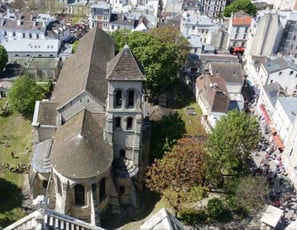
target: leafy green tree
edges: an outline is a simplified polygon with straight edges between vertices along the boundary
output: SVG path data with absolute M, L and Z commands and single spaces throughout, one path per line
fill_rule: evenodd
M 255 116 L 236 110 L 234 110 L 229 112 L 217 122 L 215 127 L 209 136 L 207 144 L 207 148 L 209 153 L 207 175 L 208 181 L 212 184 L 218 185 L 222 181 L 223 175 L 239 176 L 246 172 L 248 159 L 252 150 L 255 149 L 261 137 L 261 134 L 259 124 Z
M 265 203 L 267 198 L 267 194 L 269 194 L 268 186 L 267 183 L 264 178 L 260 177 L 256 177 L 246 176 L 248 177 L 241 178 L 239 183 L 236 189 L 236 193 L 235 194 L 239 204 L 241 204 L 242 207 L 246 207 L 249 211 L 255 210 L 262 207 Z
M 183 35 L 180 31 L 180 30 L 174 27 L 166 26 L 167 27 L 162 27 L 154 28 L 148 32 L 160 38 L 162 42 L 166 43 L 169 42 L 175 44 L 179 52 L 180 56 L 179 61 L 180 65 L 182 65 L 184 64 L 189 53 L 189 49 L 190 45 L 188 41 Z
M 123 31 L 110 34 L 115 39 L 116 47 L 120 47 L 125 43 L 127 43 L 137 58 L 143 65 L 145 70 L 146 78 L 146 82 L 145 89 L 149 100 L 157 105 L 158 101 L 158 97 L 162 94 L 168 91 L 176 78 L 179 67 L 179 62 L 180 58 L 179 51 L 177 47 L 174 43 L 170 42 L 163 42 L 160 38 L 149 33 L 139 32 L 133 32 L 128 34 L 124 31 Z
M 181 138 L 170 152 L 166 153 L 163 159 L 155 160 L 153 164 L 148 169 L 146 176 L 146 185 L 149 190 L 160 193 L 166 198 L 171 206 L 177 211 L 181 210 L 183 201 L 187 200 L 186 197 L 189 193 L 193 197 L 199 198 L 200 200 L 204 193 L 203 189 L 196 187 L 204 185 L 204 174 L 206 166 L 206 152 L 201 141 L 195 138 Z
M 250 0 L 234 0 L 230 5 L 226 6 L 223 12 L 223 15 L 226 17 L 230 17 L 232 13 L 237 12 L 241 10 L 242 10 L 247 13 L 253 16 L 256 16 L 257 10 L 255 6 L 255 5 L 252 4 Z
M 223 201 L 218 198 L 213 198 L 208 201 L 207 208 L 208 214 L 211 220 L 220 221 L 226 222 L 231 220 L 232 218 L 232 216 L 230 210 L 224 205 Z
M 20 76 L 14 83 L 12 87 L 8 92 L 8 101 L 11 106 L 14 110 L 18 111 L 24 115 L 30 115 L 33 113 L 34 109 L 35 101 L 43 99 L 46 92 L 45 92 L 44 88 L 39 85 L 36 84 L 35 80 L 29 77 L 25 76 Z
M 112 38 L 113 38 L 115 42 L 115 46 L 116 52 L 118 52 L 123 48 L 125 44 L 128 44 L 128 36 L 130 32 L 131 34 L 131 31 L 127 29 L 123 29 L 119 30 L 116 30 L 111 33 L 110 34 Z
M 152 152 L 153 158 L 155 158 L 159 159 L 163 158 L 164 153 L 170 151 L 172 147 L 176 142 L 176 140 L 180 139 L 185 133 L 186 131 L 185 124 L 180 115 L 181 114 L 175 113 L 169 113 L 171 114 L 162 116 L 161 120 L 153 122 L 152 125 L 152 136 L 151 145 L 155 147 L 153 148 Z
M 1 72 L 6 65 L 8 61 L 8 55 L 6 50 L 1 44 L 0 47 L 0 70 Z

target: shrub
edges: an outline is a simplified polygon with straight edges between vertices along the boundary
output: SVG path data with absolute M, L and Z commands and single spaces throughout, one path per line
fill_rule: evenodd
M 227 203 L 228 209 L 229 209 L 235 214 L 241 217 L 246 217 L 249 213 L 247 208 L 243 205 L 242 204 L 236 197 L 232 196 L 231 196 L 229 197 L 228 197 L 226 201 Z
M 203 224 L 207 222 L 208 218 L 207 214 L 205 210 L 200 210 L 188 209 L 190 210 L 185 210 L 181 212 L 179 218 L 183 223 L 191 225 L 201 223 L 199 224 Z
M 231 220 L 232 218 L 232 214 L 230 210 L 226 208 L 224 204 L 220 199 L 216 198 L 213 198 L 208 201 L 208 203 L 207 208 L 209 217 L 211 220 L 218 221 L 227 222 Z

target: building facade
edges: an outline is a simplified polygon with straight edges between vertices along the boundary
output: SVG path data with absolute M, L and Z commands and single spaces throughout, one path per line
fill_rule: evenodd
M 252 17 L 243 11 L 240 11 L 233 14 L 230 19 L 228 27 L 228 34 L 227 47 L 241 47 L 245 48 L 246 46 L 246 42 L 248 37 L 248 33 L 252 22 Z
M 36 103 L 33 121 L 33 141 L 35 145 L 30 172 L 30 180 L 33 196 L 46 195 L 49 199 L 49 208 L 64 214 L 72 216 L 97 226 L 101 226 L 101 221 L 109 213 L 120 213 L 123 207 L 137 208 L 140 204 L 140 198 L 143 181 L 143 148 L 147 148 L 149 140 L 143 140 L 143 100 L 142 89 L 145 78 L 142 67 L 127 46 L 114 57 L 114 44 L 110 36 L 96 26 L 80 40 L 80 44 L 76 53 L 66 60 L 50 100 Z

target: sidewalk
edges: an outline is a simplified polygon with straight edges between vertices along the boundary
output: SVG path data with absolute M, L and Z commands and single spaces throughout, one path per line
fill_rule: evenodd
M 285 169 L 282 163 L 282 152 L 275 148 L 275 144 L 273 141 L 271 130 L 267 130 L 267 125 L 265 121 L 260 119 L 261 117 L 257 109 L 252 107 L 251 111 L 259 118 L 259 122 L 261 126 L 262 136 L 262 143 L 258 143 L 262 146 L 258 150 L 252 153 L 252 157 L 257 168 L 256 172 L 253 172 L 254 176 L 262 176 L 266 178 L 269 185 L 270 190 L 269 197 L 271 204 L 283 210 L 284 211 L 284 215 L 281 222 L 278 224 L 276 229 L 285 229 L 287 225 L 297 219 L 297 196 L 291 181 L 287 176 Z

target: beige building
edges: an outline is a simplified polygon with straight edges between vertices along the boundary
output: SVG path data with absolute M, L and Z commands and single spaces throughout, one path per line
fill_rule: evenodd
M 120 213 L 125 207 L 138 208 L 140 204 L 140 198 L 143 181 L 144 158 L 148 151 L 142 151 L 149 147 L 149 138 L 142 138 L 142 136 L 150 136 L 144 133 L 143 122 L 143 84 L 145 80 L 143 68 L 126 45 L 114 58 L 114 43 L 111 37 L 98 28 L 94 28 L 80 40 L 77 52 L 66 60 L 50 100 L 36 103 L 33 121 L 33 140 L 35 144 L 30 173 L 30 181 L 34 198 L 38 195 L 46 195 L 49 199 L 49 208 L 64 214 L 69 215 L 100 227 L 103 218 L 110 213 Z

